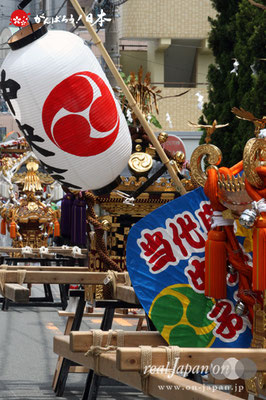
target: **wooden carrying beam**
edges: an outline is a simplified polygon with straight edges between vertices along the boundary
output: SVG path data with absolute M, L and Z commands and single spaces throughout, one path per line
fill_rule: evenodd
M 15 302 L 29 302 L 29 297 L 30 293 L 29 289 L 19 284 L 5 284 L 4 287 L 4 297 Z
M 52 253 L 63 254 L 67 255 L 71 255 L 72 253 L 73 248 L 71 247 L 67 248 L 69 249 L 64 249 L 61 247 L 48 247 L 48 251 Z M 3 253 L 22 253 L 23 248 L 5 247 L 0 247 L 0 254 Z M 34 255 L 38 255 L 39 253 L 39 248 L 32 248 L 31 251 Z M 88 254 L 88 250 L 86 249 L 80 249 L 82 254 L 84 254 L 84 255 Z
M 144 331 L 140 332 L 128 331 L 124 331 L 124 346 L 129 347 L 135 347 L 140 345 L 155 346 L 163 346 L 168 345 L 158 332 L 150 332 Z M 70 333 L 70 350 L 74 352 L 84 352 L 88 351 L 93 342 L 93 331 L 74 331 Z M 117 345 L 117 332 L 113 330 L 113 334 L 110 345 L 115 346 Z M 107 338 L 108 336 L 108 332 L 103 332 L 102 346 L 106 345 Z
M 21 248 L 4 247 L 0 247 L 0 254 L 6 253 L 10 255 L 16 253 L 16 254 L 20 254 L 21 257 L 30 258 L 50 259 L 54 259 L 57 253 L 65 257 L 69 257 L 81 259 L 86 259 L 88 256 L 88 250 L 86 249 L 81 249 L 81 254 L 77 254 L 73 255 L 72 248 L 66 249 L 50 247 L 48 248 L 48 252 L 46 253 L 40 253 L 40 249 L 38 248 L 32 248 L 30 253 L 26 253 L 24 254 L 22 253 L 23 249 Z
M 213 360 L 220 357 L 225 358 L 233 357 L 238 359 L 243 358 L 248 358 L 254 361 L 257 367 L 258 371 L 266 371 L 266 349 L 255 349 L 251 348 L 247 349 L 239 348 L 179 348 L 179 359 L 178 365 L 188 365 L 192 367 L 197 366 L 206 366 L 211 364 Z M 122 371 L 139 371 L 141 367 L 141 349 L 137 347 L 117 348 L 117 368 Z M 167 366 L 167 355 L 165 349 L 161 348 L 152 348 L 152 364 L 154 367 Z
M 114 313 L 114 314 L 113 318 L 126 319 L 144 319 L 145 317 L 145 315 L 141 314 L 128 314 Z M 94 312 L 84 312 L 83 314 L 83 318 L 97 318 L 102 317 L 104 316 L 104 312 L 96 312 L 92 311 Z M 58 315 L 61 317 L 73 317 L 74 319 L 75 313 L 73 312 L 58 311 Z M 86 351 L 87 349 L 83 350 Z
M 176 375 L 170 378 L 168 373 L 166 374 L 155 373 L 149 376 L 148 385 L 148 394 L 157 398 L 168 400 L 173 400 L 173 398 L 183 400 L 236 400 L 240 398 L 217 390 L 214 390 L 203 385 Z M 137 372 L 119 371 L 116 367 L 116 353 L 104 353 L 99 356 L 98 372 L 102 375 L 106 376 L 128 385 L 137 389 L 142 390 L 142 376 Z M 94 358 L 91 356 L 86 356 L 80 352 L 71 352 L 69 344 L 69 336 L 56 336 L 54 339 L 54 352 L 67 359 L 94 370 Z M 166 385 L 173 385 L 173 391 L 166 389 Z
M 55 271 L 64 272 L 62 271 L 69 272 L 89 272 L 88 267 L 67 266 L 43 266 L 23 265 L 7 265 L 3 264 L 1 265 L 0 266 L 0 270 L 7 269 L 5 270 L 11 271 L 26 270 L 30 272 L 31 271 L 44 271 L 57 272 Z
M 139 301 L 135 293 L 134 288 L 130 286 L 126 286 L 122 284 L 117 284 L 116 287 L 116 292 L 115 296 L 117 300 L 119 300 L 134 304 L 139 304 Z
M 76 272 L 72 270 L 71 272 L 59 271 L 27 271 L 25 276 L 24 283 L 41 284 L 45 283 L 56 284 L 75 284 L 94 285 L 103 284 L 105 279 L 108 275 L 108 273 L 102 272 Z M 17 271 L 11 271 L 7 269 L 5 275 L 5 283 L 17 283 Z M 117 273 L 117 282 L 123 283 L 125 278 L 124 277 L 124 273 Z

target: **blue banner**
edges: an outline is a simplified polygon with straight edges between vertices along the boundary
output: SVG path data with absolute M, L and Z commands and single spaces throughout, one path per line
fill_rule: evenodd
M 205 243 L 211 223 L 212 208 L 201 187 L 191 192 L 172 201 L 157 209 L 143 218 L 131 228 L 127 243 L 127 268 L 134 288 L 140 302 L 160 333 L 170 345 L 177 345 L 181 347 L 249 347 L 252 339 L 250 322 L 247 316 L 240 316 L 235 313 L 235 304 L 237 300 L 238 278 L 238 273 L 227 275 L 227 298 L 218 301 L 204 296 L 204 269 Z

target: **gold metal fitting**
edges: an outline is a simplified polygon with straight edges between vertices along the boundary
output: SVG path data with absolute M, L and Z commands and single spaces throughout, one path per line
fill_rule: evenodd
M 229 175 L 225 176 L 218 173 L 218 194 L 221 202 L 224 206 L 232 211 L 236 216 L 240 216 L 243 211 L 248 208 L 251 208 L 252 200 L 249 196 L 245 188 L 245 175 L 239 176 L 241 175 L 229 177 Z
M 158 140 L 160 143 L 161 144 L 165 143 L 166 142 L 168 138 L 168 134 L 165 132 L 161 132 L 158 136 Z
M 111 229 L 111 225 L 110 221 L 109 221 L 106 219 L 105 218 L 102 222 L 102 226 L 105 231 L 109 231 Z
M 147 174 L 150 170 L 152 168 L 153 162 L 151 155 L 141 152 L 137 152 L 139 153 L 133 153 L 130 157 L 129 162 L 128 160 L 128 165 L 130 169 L 134 175 L 139 176 L 147 175 Z

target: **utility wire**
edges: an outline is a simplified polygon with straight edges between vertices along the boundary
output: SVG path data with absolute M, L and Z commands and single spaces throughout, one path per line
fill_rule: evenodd
M 187 69 L 179 68 L 173 66 L 168 64 L 158 63 L 160 62 L 153 61 L 146 59 L 147 63 L 150 63 L 160 65 L 165 67 L 168 68 L 174 69 L 178 71 L 187 71 Z M 139 60 L 144 61 L 143 58 L 141 58 L 126 54 L 123 54 L 123 57 L 127 57 L 132 58 Z M 202 73 L 198 73 L 198 75 L 201 75 L 206 76 L 206 74 Z

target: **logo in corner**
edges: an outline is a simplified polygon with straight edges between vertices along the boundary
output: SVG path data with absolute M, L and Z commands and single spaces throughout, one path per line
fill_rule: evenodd
M 14 25 L 18 27 L 24 27 L 28 25 L 29 25 L 29 15 L 32 15 L 29 13 L 24 12 L 26 11 L 21 10 L 17 9 L 19 10 L 15 10 L 11 15 L 10 20 L 10 24 L 8 25 Z

